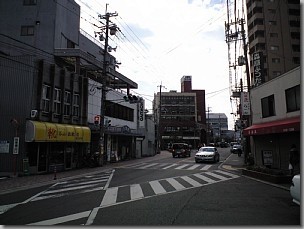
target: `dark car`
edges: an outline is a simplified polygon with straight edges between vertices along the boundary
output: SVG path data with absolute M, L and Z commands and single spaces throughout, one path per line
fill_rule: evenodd
M 191 153 L 191 150 L 188 144 L 184 143 L 173 143 L 171 150 L 172 156 L 174 157 L 178 156 L 179 157 L 186 157 L 186 156 L 190 157 Z

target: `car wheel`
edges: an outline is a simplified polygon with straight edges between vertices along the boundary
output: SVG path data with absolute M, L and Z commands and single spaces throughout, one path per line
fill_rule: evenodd
M 198 163 L 198 160 L 195 160 L 196 163 Z
M 218 155 L 217 161 L 219 162 L 220 161 L 220 157 Z

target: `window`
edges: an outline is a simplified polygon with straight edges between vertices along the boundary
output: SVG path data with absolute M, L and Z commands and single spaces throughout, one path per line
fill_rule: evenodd
M 71 102 L 71 92 L 67 91 L 65 91 L 64 96 L 64 115 L 70 115 L 71 113 L 70 114 Z
M 272 14 L 275 14 L 276 12 L 276 10 L 274 9 L 268 9 L 268 12 Z
M 79 104 L 79 94 L 74 94 L 73 99 L 73 116 L 78 117 L 79 117 L 79 110 L 80 112 L 79 106 L 80 102 Z
M 280 58 L 272 58 L 272 63 L 280 63 Z
M 262 111 L 262 117 L 264 118 L 272 116 L 276 115 L 275 114 L 275 104 L 274 95 L 271 95 L 267 97 L 261 99 Z
M 269 25 L 277 25 L 277 22 L 275 21 L 269 21 Z
M 54 113 L 56 114 L 60 114 L 61 112 L 61 90 L 57 88 L 55 88 L 54 93 Z
M 42 94 L 42 111 L 45 112 L 49 112 L 50 110 L 50 98 L 51 100 L 50 86 L 46 85 L 43 85 Z
M 295 111 L 300 110 L 300 85 L 297 85 L 297 86 L 290 88 L 286 90 L 285 91 L 286 104 L 287 112 L 291 112 Z
M 281 71 L 273 71 L 272 75 L 274 76 L 272 77 L 276 77 L 281 75 Z
M 270 50 L 274 51 L 275 50 L 279 50 L 279 46 L 270 46 Z
M 34 34 L 34 26 L 21 26 L 21 36 L 33 36 Z
M 23 0 L 23 5 L 36 5 L 37 4 L 37 0 Z
M 300 52 L 301 48 L 300 50 L 300 45 L 292 45 L 292 50 L 295 52 Z
M 274 38 L 278 38 L 278 33 L 270 33 L 270 37 Z

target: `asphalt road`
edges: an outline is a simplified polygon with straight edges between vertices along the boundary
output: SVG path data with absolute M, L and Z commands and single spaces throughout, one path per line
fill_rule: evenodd
M 121 164 L 108 170 L 74 178 L 48 185 L 0 195 L 0 224 L 5 225 L 102 225 L 129 226 L 136 225 L 159 226 L 181 225 L 198 226 L 223 226 L 250 225 L 254 226 L 269 225 L 300 225 L 300 207 L 292 203 L 289 191 L 265 184 L 242 176 L 234 172 L 220 169 L 221 163 L 230 155 L 229 148 L 219 148 L 221 158 L 219 163 L 194 163 L 194 154 L 189 158 L 173 158 L 170 154 L 161 156 L 157 159 L 152 157 L 143 161 L 132 161 Z

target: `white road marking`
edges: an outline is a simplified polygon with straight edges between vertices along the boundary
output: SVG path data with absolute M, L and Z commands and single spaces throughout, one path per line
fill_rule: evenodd
M 190 184 L 195 187 L 199 187 L 203 185 L 202 184 L 198 182 L 187 176 L 182 176 L 181 178 Z
M 229 176 L 233 178 L 238 178 L 239 176 L 234 174 L 228 173 L 221 170 L 217 170 L 216 172 L 221 173 L 225 175 Z
M 215 183 L 215 181 L 207 177 L 200 174 L 193 174 L 193 175 L 202 180 L 208 183 Z
M 189 165 L 190 164 L 184 164 L 180 166 L 175 168 L 176 169 L 181 169 Z
M 55 218 L 38 222 L 32 223 L 26 225 L 37 225 L 41 226 L 54 225 L 71 221 L 76 220 L 82 218 L 88 217 L 91 211 L 86 211 L 84 212 L 73 214 L 66 216 Z
M 205 173 L 216 178 L 220 179 L 221 180 L 225 180 L 230 179 L 225 177 L 209 172 L 207 172 Z
M 149 183 L 151 187 L 156 195 L 163 193 L 166 193 L 166 191 L 161 185 L 159 182 L 160 181 L 150 181 Z
M 162 169 L 167 169 L 175 166 L 178 165 L 174 163 L 170 165 Z
M 165 179 L 177 190 L 181 190 L 186 188 L 176 180 L 172 178 L 167 178 L 169 179 Z
M 156 165 L 160 163 L 153 163 L 151 164 L 150 164 L 140 167 L 140 169 L 143 169 L 151 167 Z
M 206 165 L 201 169 L 199 170 L 207 170 L 211 167 L 213 166 L 211 165 Z
M 130 192 L 132 201 L 134 199 L 136 199 L 143 198 L 144 196 L 143 192 L 142 191 L 141 186 L 138 184 L 134 184 L 130 186 Z
M 116 203 L 118 191 L 118 187 L 115 187 L 107 189 L 100 205 L 101 206 L 110 205 Z
M 196 165 L 194 165 L 190 167 L 186 169 L 188 170 L 192 170 L 200 166 L 201 165 L 194 164 Z

